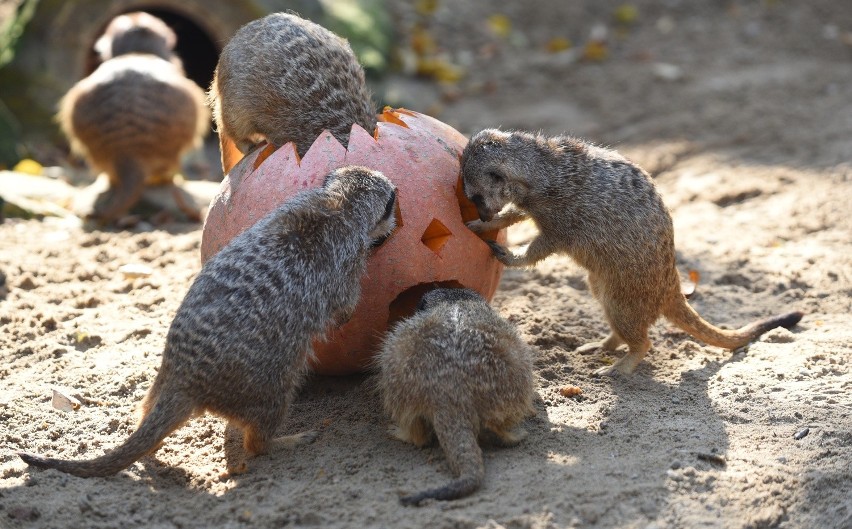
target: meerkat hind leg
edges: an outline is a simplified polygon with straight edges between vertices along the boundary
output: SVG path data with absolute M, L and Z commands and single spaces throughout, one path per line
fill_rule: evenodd
M 624 344 L 624 340 L 615 332 L 611 332 L 608 337 L 601 341 L 587 343 L 575 349 L 575 352 L 581 354 L 588 354 L 599 350 L 609 352 L 613 352 L 619 348 L 620 346 Z
M 233 475 L 245 473 L 247 470 L 247 455 L 244 446 L 244 429 L 243 425 L 229 419 L 226 425 L 224 436 L 224 452 L 226 463 L 227 473 Z
M 611 365 L 598 369 L 594 374 L 603 375 L 612 375 L 619 374 L 628 375 L 632 373 L 643 359 L 650 348 L 650 342 L 647 345 L 636 349 L 631 348 L 628 353 Z
M 259 455 L 270 453 L 281 449 L 294 447 L 312 442 L 319 436 L 317 431 L 311 430 L 289 435 L 274 437 L 277 424 L 271 424 L 263 426 L 255 425 L 244 425 L 239 422 L 231 420 L 227 425 L 225 431 L 225 455 L 228 474 L 240 474 L 247 471 L 247 459 Z
M 117 182 L 111 182 L 108 188 L 96 196 L 92 209 L 91 216 L 106 221 L 115 220 L 127 214 L 132 207 L 138 202 L 142 195 L 145 187 L 145 175 L 140 171 L 126 174 Z
M 488 441 L 500 447 L 509 448 L 516 446 L 525 439 L 528 435 L 527 431 L 522 428 L 518 427 L 508 429 L 502 428 L 498 428 L 488 427 L 487 432 L 492 435 L 487 436 Z
M 613 344 L 627 343 L 627 354 L 617 360 L 614 364 L 598 369 L 595 373 L 601 375 L 613 375 L 617 374 L 628 375 L 634 371 L 651 347 L 651 342 L 648 338 L 648 330 L 653 320 L 649 321 L 648 315 L 650 311 L 635 299 L 631 300 L 627 299 L 616 300 L 608 298 L 605 294 L 600 298 L 613 332 L 601 344 L 602 348 L 612 350 Z
M 400 421 L 399 425 L 392 426 L 389 430 L 391 436 L 401 441 L 413 444 L 418 447 L 423 447 L 431 443 L 433 439 L 433 430 L 429 422 L 422 417 L 417 417 L 406 421 Z

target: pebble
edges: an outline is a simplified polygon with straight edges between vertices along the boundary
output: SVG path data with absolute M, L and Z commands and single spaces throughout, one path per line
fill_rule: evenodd
M 659 79 L 666 81 L 677 81 L 683 78 L 683 74 L 681 69 L 679 66 L 667 63 L 655 63 L 653 66 L 653 74 Z
M 119 267 L 118 272 L 122 274 L 125 279 L 133 279 L 147 277 L 151 276 L 153 273 L 153 269 L 146 265 L 135 263 L 129 263 Z
M 809 428 L 806 427 L 796 432 L 793 436 L 795 440 L 800 440 L 807 436 L 809 433 Z

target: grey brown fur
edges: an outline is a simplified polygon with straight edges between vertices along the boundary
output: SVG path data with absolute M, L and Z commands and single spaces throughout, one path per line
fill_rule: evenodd
M 103 61 L 92 74 L 80 81 L 63 97 L 57 118 L 74 151 L 84 156 L 93 169 L 107 173 L 109 188 L 97 198 L 90 215 L 104 221 L 114 220 L 125 214 L 141 198 L 145 185 L 169 182 L 175 173 L 179 171 L 181 154 L 198 145 L 209 128 L 209 112 L 206 107 L 203 90 L 185 76 L 180 61 L 172 51 L 177 37 L 161 20 L 139 11 L 114 18 L 95 46 Z
M 679 275 L 676 268 L 672 219 L 652 180 L 646 172 L 614 151 L 598 147 L 569 136 L 548 137 L 521 132 L 507 132 L 490 129 L 478 132 L 464 149 L 461 165 L 465 192 L 477 207 L 480 219 L 468 224 L 476 233 L 499 229 L 529 217 L 537 224 L 540 232 L 522 255 L 515 255 L 494 241 L 489 242 L 495 256 L 507 266 L 529 266 L 554 253 L 566 253 L 587 270 L 592 293 L 601 302 L 612 332 L 603 342 L 585 345 L 582 350 L 602 349 L 610 352 L 626 342 L 629 352 L 612 366 L 601 369 L 600 373 L 632 373 L 651 347 L 647 329 L 662 315 L 689 334 L 711 345 L 733 349 L 743 346 L 767 331 L 778 326 L 791 327 L 801 319 L 802 313 L 794 312 L 761 320 L 735 330 L 723 330 L 705 321 L 689 306 L 681 292 Z M 508 204 L 515 206 L 500 212 Z
M 388 335 L 376 361 L 380 372 L 378 385 L 383 396 L 384 408 L 396 424 L 394 435 L 401 440 L 420 446 L 426 445 L 436 435 L 456 479 L 443 486 L 401 498 L 403 504 L 416 505 L 427 499 L 449 500 L 467 496 L 480 488 L 484 475 L 482 453 L 477 440 L 482 436 L 494 437 L 503 446 L 515 446 L 527 433 L 516 427 L 525 416 L 536 414 L 532 405 L 534 395 L 533 354 L 530 347 L 521 340 L 514 326 L 499 316 L 478 293 L 465 289 L 436 289 L 425 294 L 412 317 L 399 323 Z
M 376 111 L 366 84 L 363 70 L 347 42 L 321 26 L 291 14 L 275 13 L 249 23 L 238 30 L 222 51 L 208 96 L 218 131 L 230 138 L 244 154 L 263 139 L 277 146 L 293 141 L 299 154 L 303 155 L 325 129 L 345 146 L 348 142 L 352 124 L 358 124 L 370 133 L 376 126 Z
M 395 227 L 396 190 L 382 174 L 355 166 L 331 172 L 324 187 L 300 193 L 241 234 L 204 265 L 178 310 L 167 335 L 161 367 L 142 405 L 140 427 L 121 445 L 95 460 L 67 461 L 20 453 L 29 465 L 52 468 L 80 476 L 105 476 L 119 471 L 145 455 L 154 452 L 162 440 L 191 417 L 209 411 L 228 419 L 228 431 L 243 430 L 245 455 L 250 456 L 303 441 L 307 434 L 274 438 L 303 379 L 312 353 L 312 340 L 324 334 L 330 325 L 340 325 L 351 317 L 360 295 L 360 282 L 371 248 L 385 239 Z M 244 471 L 243 461 L 228 461 L 229 471 Z

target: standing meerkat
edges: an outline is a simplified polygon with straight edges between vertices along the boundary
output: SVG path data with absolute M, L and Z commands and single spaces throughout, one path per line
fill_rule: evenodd
M 345 146 L 348 142 L 352 124 L 358 124 L 370 133 L 376 126 L 376 110 L 365 82 L 364 72 L 347 41 L 319 25 L 291 14 L 275 13 L 246 24 L 237 31 L 221 52 L 208 97 L 219 134 L 230 138 L 244 155 L 256 144 L 264 140 L 278 147 L 288 142 L 294 142 L 299 156 L 303 155 L 325 129 Z
M 55 469 L 80 476 L 110 476 L 157 449 L 161 441 L 195 415 L 208 411 L 227 418 L 229 431 L 243 430 L 245 456 L 254 456 L 313 437 L 311 432 L 275 438 L 308 368 L 313 339 L 323 335 L 330 325 L 340 325 L 351 317 L 360 295 L 360 281 L 372 248 L 387 238 L 395 226 L 396 189 L 381 173 L 358 167 L 337 169 L 328 176 L 324 187 L 301 192 L 240 235 L 204 265 L 177 311 L 166 338 L 161 367 L 141 406 L 141 419 L 137 430 L 121 445 L 96 459 L 80 461 L 58 460 L 21 452 L 20 457 L 30 465 Z M 243 462 L 229 463 L 230 471 L 243 472 Z
M 180 60 L 172 51 L 176 41 L 175 33 L 161 20 L 147 13 L 138 12 L 118 16 L 113 20 L 95 46 L 102 62 L 94 72 L 73 86 L 60 102 L 57 118 L 63 132 L 70 142 L 72 150 L 84 156 L 93 169 L 107 173 L 108 189 L 96 197 L 90 216 L 103 221 L 112 221 L 124 215 L 140 199 L 145 186 L 170 182 L 174 174 L 180 170 L 180 160 L 183 153 L 198 146 L 209 128 L 210 114 L 205 105 L 204 91 L 185 76 Z
M 467 289 L 439 288 L 425 293 L 412 317 L 401 322 L 389 333 L 376 361 L 379 371 L 378 386 L 383 396 L 384 408 L 397 426 L 391 431 L 399 439 L 421 447 L 430 442 L 435 433 L 456 479 L 443 486 L 400 498 L 403 504 L 416 505 L 427 499 L 449 500 L 467 496 L 480 488 L 484 475 L 482 453 L 478 443 L 480 436 L 490 433 L 504 446 L 514 446 L 526 437 L 526 432 L 516 427 L 525 416 L 536 414 L 532 404 L 534 395 L 533 352 L 520 338 L 514 326 L 499 316 L 477 292 Z
M 675 258 L 673 226 L 670 215 L 652 180 L 646 172 L 617 153 L 568 136 L 547 137 L 521 132 L 507 132 L 490 129 L 475 134 L 463 152 L 461 164 L 465 194 L 476 205 L 480 219 L 467 225 L 477 233 L 506 227 L 528 217 L 536 223 L 540 232 L 522 255 L 515 255 L 494 241 L 488 241 L 495 256 L 507 266 L 530 266 L 554 253 L 566 253 L 586 269 L 592 293 L 601 303 L 612 332 L 604 341 L 583 346 L 579 350 L 613 350 L 626 343 L 630 351 L 613 365 L 599 370 L 600 374 L 631 373 L 651 348 L 647 330 L 661 315 L 694 337 L 711 345 L 732 349 L 743 346 L 773 328 L 794 326 L 803 316 L 800 311 L 756 321 L 737 330 L 723 330 L 705 321 L 691 308 L 682 294 Z M 515 207 L 500 211 L 511 202 Z

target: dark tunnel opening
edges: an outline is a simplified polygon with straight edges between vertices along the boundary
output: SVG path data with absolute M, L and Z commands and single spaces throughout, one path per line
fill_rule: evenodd
M 171 11 L 160 9 L 141 9 L 161 19 L 174 30 L 177 35 L 176 53 L 182 60 L 187 77 L 193 80 L 206 91 L 209 88 L 218 59 L 219 50 L 211 38 L 203 29 L 186 17 Z
M 144 11 L 161 19 L 174 30 L 177 36 L 175 51 L 182 61 L 186 75 L 206 91 L 210 86 L 218 59 L 219 49 L 209 34 L 187 16 L 171 10 L 159 8 L 148 8 L 141 6 L 124 12 Z M 107 22 L 98 34 L 93 36 L 86 68 L 86 75 L 90 74 L 100 64 L 94 49 L 94 43 L 106 28 Z

